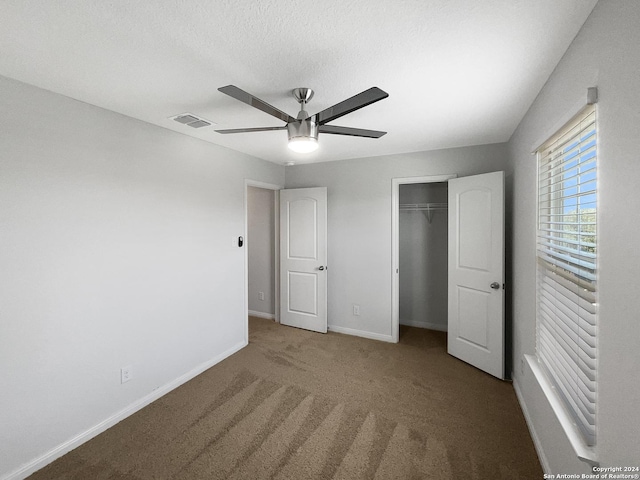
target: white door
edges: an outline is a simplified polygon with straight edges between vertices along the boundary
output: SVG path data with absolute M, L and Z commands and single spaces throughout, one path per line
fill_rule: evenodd
M 280 323 L 323 333 L 327 333 L 327 190 L 323 187 L 285 190 L 280 190 Z
M 498 378 L 504 378 L 504 171 L 448 180 L 449 215 L 448 220 L 448 353 Z

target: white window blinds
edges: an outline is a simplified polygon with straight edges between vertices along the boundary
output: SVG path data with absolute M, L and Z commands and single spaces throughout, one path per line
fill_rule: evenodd
M 597 243 L 596 238 L 597 194 L 596 118 L 594 106 L 590 106 L 536 151 L 538 158 L 537 307 L 537 355 L 584 436 L 587 445 L 595 444 L 596 382 L 596 275 Z

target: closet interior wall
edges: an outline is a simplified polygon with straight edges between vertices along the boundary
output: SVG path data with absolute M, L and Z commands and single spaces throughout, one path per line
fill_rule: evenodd
M 399 215 L 399 317 L 400 324 L 443 331 L 447 330 L 448 237 L 447 182 L 439 183 L 413 184 L 400 184 L 399 195 L 400 210 Z

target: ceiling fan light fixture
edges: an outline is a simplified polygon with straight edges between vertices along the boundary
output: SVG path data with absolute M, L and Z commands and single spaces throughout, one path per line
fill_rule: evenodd
M 312 137 L 296 137 L 289 140 L 288 145 L 289 149 L 297 153 L 310 153 L 318 149 L 319 145 L 317 139 Z
M 293 151 L 299 153 L 310 153 L 318 149 L 318 128 L 316 122 L 312 119 L 305 119 L 292 122 L 287 125 L 289 142 L 288 143 L 288 147 Z

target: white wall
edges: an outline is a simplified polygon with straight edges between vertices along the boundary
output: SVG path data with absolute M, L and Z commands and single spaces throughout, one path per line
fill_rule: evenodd
M 244 345 L 246 322 L 244 307 L 244 252 L 232 243 L 244 230 L 244 178 L 283 184 L 284 168 L 21 83 L 0 76 L 0 350 L 0 479 L 14 472 L 16 479 L 50 459 L 47 454 L 85 432 L 159 391 Z M 133 381 L 120 385 L 120 367 L 133 366 Z
M 448 217 L 447 210 L 440 210 L 431 212 L 430 222 L 426 212 L 422 211 L 399 210 L 399 324 L 446 331 L 448 326 L 447 312 L 448 306 Z M 421 184 L 405 184 L 399 186 L 399 204 L 447 203 L 447 182 Z
M 363 333 L 373 337 L 391 340 L 391 208 L 392 178 L 449 174 L 456 173 L 462 176 L 504 170 L 507 159 L 506 144 L 489 145 L 385 156 L 287 167 L 285 188 L 295 188 L 324 186 L 328 188 L 328 315 L 329 328 L 349 329 L 351 333 Z M 352 304 L 360 304 L 361 316 L 352 316 Z
M 275 191 L 266 189 L 248 186 L 247 191 L 247 214 L 248 232 L 247 237 L 248 259 L 248 307 L 250 312 L 256 312 L 273 316 L 275 311 Z M 259 300 L 259 292 L 264 292 L 264 300 Z
M 638 153 L 640 125 L 640 3 L 635 0 L 600 0 L 588 19 L 509 142 L 513 183 L 512 243 L 513 259 L 514 375 L 523 395 L 524 405 L 529 412 L 551 473 L 568 473 L 589 468 L 577 461 L 556 422 L 549 427 L 549 407 L 529 370 L 520 370 L 522 355 L 535 352 L 535 221 L 536 161 L 530 152 L 575 111 L 577 105 L 585 102 L 587 87 L 597 86 L 599 90 L 598 114 L 599 200 L 598 236 L 599 250 L 598 279 L 599 290 L 598 321 L 598 352 L 597 449 L 600 462 L 606 466 L 638 465 L 640 460 L 640 385 L 637 377 L 640 370 L 640 342 L 638 316 L 640 309 L 637 274 L 639 254 L 635 240 L 640 237 L 640 228 L 637 219 L 640 208 L 640 195 L 637 187 L 640 171 Z

